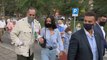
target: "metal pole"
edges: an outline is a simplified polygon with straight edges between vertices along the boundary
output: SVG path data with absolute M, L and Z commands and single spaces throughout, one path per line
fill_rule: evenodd
M 76 22 L 76 17 L 74 15 L 74 32 L 76 32 L 76 26 L 75 28 Z

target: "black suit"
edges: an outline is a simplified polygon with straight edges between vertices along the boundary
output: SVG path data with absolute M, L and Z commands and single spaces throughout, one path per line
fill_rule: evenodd
M 84 29 L 82 29 L 74 33 L 71 37 L 68 51 L 68 60 L 93 60 L 93 56 L 90 45 L 87 39 Z M 102 48 L 102 44 L 101 41 L 102 43 L 100 36 L 95 32 L 94 34 L 96 42 L 98 53 L 98 60 L 103 60 L 103 56 L 102 52 L 103 52 Z
M 104 47 L 104 49 L 103 56 L 105 53 L 105 47 L 107 50 L 107 46 L 106 39 L 104 37 L 103 33 L 99 25 L 96 23 L 96 25 L 94 27 L 94 31 L 95 31 L 100 34 L 100 35 L 102 38 L 103 43 Z

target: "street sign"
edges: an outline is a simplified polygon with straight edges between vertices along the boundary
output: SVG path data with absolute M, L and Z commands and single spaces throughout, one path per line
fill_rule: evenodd
M 79 8 L 72 8 L 72 16 L 76 17 L 77 15 L 78 17 L 79 9 Z
M 74 18 L 74 32 L 76 32 L 76 26 L 75 28 L 76 21 L 76 17 L 77 17 L 79 12 L 79 8 L 72 8 L 72 15 Z

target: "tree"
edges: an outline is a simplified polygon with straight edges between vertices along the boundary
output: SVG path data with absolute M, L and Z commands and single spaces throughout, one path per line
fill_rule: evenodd
M 12 14 L 16 13 L 20 14 L 19 13 L 25 14 L 26 10 L 30 7 L 31 7 L 31 6 L 36 8 L 37 9 L 37 13 L 39 16 L 44 15 L 54 14 L 55 11 L 58 10 L 60 11 L 62 15 L 71 15 L 72 14 L 72 10 L 71 12 L 72 8 L 77 7 L 78 7 L 80 11 L 80 15 L 86 11 L 87 11 L 89 6 L 88 5 L 88 0 L 85 0 L 81 3 L 78 2 L 81 0 L 1 0 L 2 2 L 0 3 L 4 2 L 5 4 L 4 5 L 6 14 L 9 14 L 7 13 L 11 14 L 12 12 Z
M 107 0 L 94 0 L 94 9 L 93 9 L 96 13 L 102 15 L 100 14 L 104 14 L 107 15 L 107 10 L 106 12 L 107 8 Z
M 1 1 L 0 4 L 1 12 L 0 10 L 1 14 L 2 15 L 4 16 L 5 15 L 13 15 L 16 8 L 16 6 L 15 2 L 16 4 L 15 0 L 0 0 Z
M 27 8 L 31 6 L 36 8 L 38 10 L 38 14 L 42 14 L 40 13 L 45 14 L 50 14 L 55 8 L 56 10 L 58 6 L 58 8 L 61 7 L 62 0 L 17 0 L 18 4 L 17 2 L 17 10 L 21 12 L 23 12 L 27 10 Z

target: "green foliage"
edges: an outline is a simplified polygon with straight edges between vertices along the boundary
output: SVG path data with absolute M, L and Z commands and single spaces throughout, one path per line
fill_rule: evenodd
M 77 1 L 75 2 L 71 2 L 65 3 L 64 2 L 63 7 L 60 8 L 60 9 L 62 13 L 62 14 L 67 15 L 71 15 L 72 13 L 72 8 L 77 8 L 79 5 Z
M 60 8 L 62 13 L 63 14 L 67 16 L 67 15 L 71 15 L 72 13 L 72 8 L 79 8 L 79 15 L 82 15 L 86 10 L 87 12 L 89 8 L 88 1 L 90 0 L 85 0 L 82 2 L 80 3 L 79 1 L 81 0 L 77 1 L 73 1 L 69 2 L 63 4 L 63 7 Z
M 107 8 L 107 0 L 94 0 L 94 11 L 99 14 L 106 14 L 107 16 L 107 10 L 106 12 Z
M 54 9 L 61 6 L 62 0 L 17 0 L 19 2 L 17 4 L 18 8 L 17 6 L 18 11 L 22 12 L 22 13 L 27 10 L 27 8 L 31 6 L 36 8 L 38 11 L 39 16 L 41 14 L 51 14 L 53 12 L 53 8 Z M 59 5 L 59 3 L 60 3 L 60 4 Z
M 72 8 L 79 8 L 80 12 L 80 15 L 86 11 L 87 11 L 89 6 L 88 5 L 88 0 L 85 0 L 81 3 L 79 3 L 80 0 L 75 1 L 77 0 L 0 0 L 1 1 L 2 1 L 6 4 L 5 9 L 5 11 L 7 11 L 11 13 L 12 12 L 24 14 L 29 7 L 31 7 L 31 6 L 36 8 L 37 9 L 37 13 L 39 16 L 43 15 L 47 15 L 52 14 L 56 11 L 54 10 L 59 10 L 60 11 L 62 15 L 67 15 L 65 16 L 73 14 L 72 13 Z
M 5 12 L 8 13 L 12 13 L 13 14 L 15 10 L 16 5 L 14 4 L 16 3 L 15 0 L 0 0 L 0 11 L 1 13 Z M 3 10 L 4 10 L 4 11 L 3 12 Z

